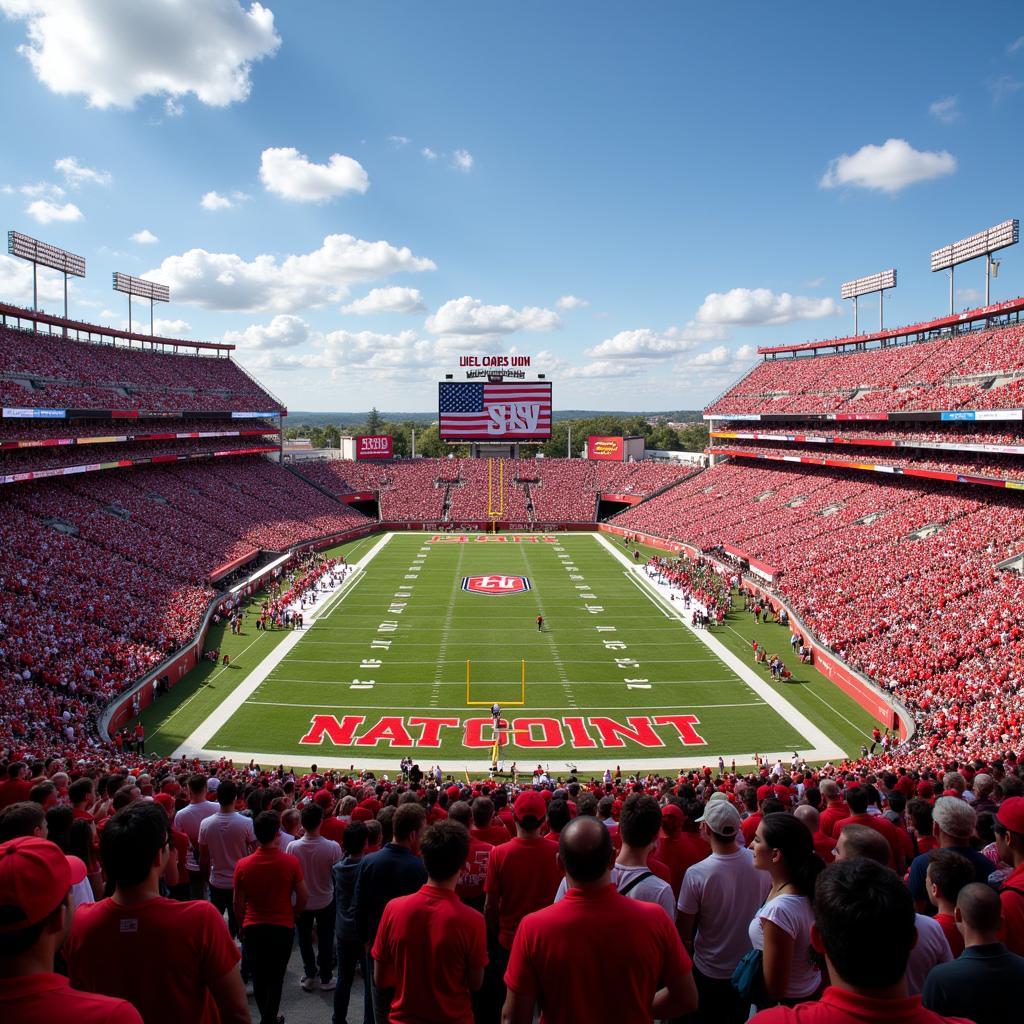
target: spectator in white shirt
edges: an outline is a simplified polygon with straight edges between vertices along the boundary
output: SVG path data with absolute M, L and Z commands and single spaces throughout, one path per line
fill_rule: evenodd
M 189 844 L 186 862 L 189 884 L 189 897 L 194 900 L 206 899 L 206 886 L 208 874 L 208 865 L 201 865 L 199 841 L 199 832 L 202 821 L 218 812 L 218 804 L 208 799 L 208 781 L 206 776 L 197 774 L 188 779 L 189 804 L 177 812 L 174 818 L 174 828 L 188 836 Z
M 727 800 L 714 800 L 706 805 L 703 816 L 697 818 L 701 834 L 711 847 L 711 856 L 687 868 L 679 895 L 677 925 L 681 938 L 693 956 L 695 980 L 699 995 L 699 1007 L 694 1020 L 704 1024 L 739 1024 L 746 1019 L 749 1006 L 742 1003 L 730 980 L 737 963 L 751 947 L 747 924 L 763 903 L 771 885 L 766 873 L 754 870 L 752 851 L 737 845 L 741 822 L 738 811 Z
M 227 912 L 229 929 L 233 938 L 238 936 L 239 924 L 235 916 L 233 893 L 233 876 L 237 862 L 255 850 L 256 840 L 252 820 L 236 811 L 237 786 L 232 780 L 221 781 L 217 791 L 219 810 L 203 820 L 199 828 L 199 845 L 202 861 L 210 865 L 209 886 L 211 903 L 222 913 Z
M 298 916 L 297 923 L 300 953 L 305 971 L 300 983 L 305 991 L 313 991 L 318 973 L 321 990 L 331 990 L 336 986 L 333 977 L 333 962 L 335 923 L 335 896 L 332 869 L 342 858 L 340 845 L 319 835 L 324 813 L 319 803 L 309 803 L 301 812 L 301 823 L 305 833 L 303 837 L 290 843 L 287 852 L 299 859 L 308 891 L 308 899 L 304 909 Z M 317 950 L 314 954 L 313 937 L 314 925 L 317 933 Z

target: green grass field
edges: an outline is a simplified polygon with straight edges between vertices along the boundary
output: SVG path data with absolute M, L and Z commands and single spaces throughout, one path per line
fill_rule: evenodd
M 233 657 L 229 670 L 206 664 L 145 714 L 150 750 L 222 753 L 270 762 L 392 766 L 406 753 L 423 762 L 478 769 L 489 764 L 493 739 L 489 703 L 501 702 L 511 735 L 503 753 L 506 763 L 590 766 L 645 764 L 663 766 L 751 760 L 751 753 L 822 749 L 821 732 L 831 745 L 829 756 L 856 750 L 872 720 L 814 670 L 795 665 L 794 680 L 776 684 L 760 669 L 754 686 L 746 679 L 751 635 L 786 655 L 788 632 L 777 626 L 759 626 L 737 611 L 713 634 L 740 662 L 737 670 L 716 654 L 592 534 L 467 539 L 401 534 L 390 537 L 349 585 L 302 634 L 256 631 L 250 615 L 242 636 L 210 637 Z M 481 594 L 462 588 L 467 577 L 526 577 L 529 590 Z M 344 549 L 349 562 L 358 562 L 381 540 L 372 536 Z M 221 723 L 216 710 L 226 699 L 242 703 Z M 484 706 L 467 706 L 466 661 L 471 661 L 471 698 Z M 513 706 L 521 697 L 521 665 L 525 658 L 525 706 Z M 817 743 L 808 734 L 807 719 L 819 730 Z

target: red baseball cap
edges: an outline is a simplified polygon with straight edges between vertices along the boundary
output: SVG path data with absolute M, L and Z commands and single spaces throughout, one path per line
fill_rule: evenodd
M 334 799 L 331 793 L 325 790 L 321 789 L 314 795 L 314 802 L 322 807 L 332 806 Z
M 1000 804 L 997 814 L 997 820 L 1006 828 L 1015 833 L 1024 834 L 1024 797 L 1010 797 Z
M 173 818 L 175 813 L 175 801 L 173 796 L 168 793 L 159 793 L 153 798 L 153 802 L 162 807 L 169 818 Z
M 77 857 L 66 856 L 55 843 L 36 837 L 18 837 L 0 845 L 0 933 L 14 932 L 38 923 L 56 910 L 72 886 L 84 880 L 86 876 L 86 865 Z
M 770 785 L 763 785 L 758 787 L 756 795 L 758 802 L 760 802 L 766 799 L 773 797 L 774 793 L 774 788 Z
M 527 791 L 520 794 L 515 801 L 514 810 L 515 817 L 521 821 L 530 818 L 540 821 L 545 819 L 547 811 L 547 805 L 540 793 L 533 791 Z

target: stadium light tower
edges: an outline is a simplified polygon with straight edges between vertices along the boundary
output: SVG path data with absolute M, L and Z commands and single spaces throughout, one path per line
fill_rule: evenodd
M 113 289 L 128 294 L 129 323 L 128 332 L 132 334 L 132 295 L 149 299 L 151 314 L 151 336 L 154 336 L 154 302 L 170 302 L 169 288 L 162 284 L 120 273 L 113 272 Z
M 897 273 L 895 269 L 889 269 L 872 275 L 843 283 L 841 287 L 841 299 L 852 299 L 854 304 L 854 336 L 859 335 L 858 308 L 858 300 L 860 296 L 877 292 L 879 296 L 879 330 L 884 330 L 884 290 L 897 287 Z
M 994 270 L 998 273 L 998 265 L 992 258 L 992 254 L 1019 242 L 1019 219 L 1010 219 L 983 231 L 931 252 L 931 272 L 948 270 L 950 291 L 949 314 L 954 314 L 954 267 L 980 257 L 985 257 L 985 306 L 990 305 L 990 285 Z
M 32 262 L 33 272 L 33 311 L 38 311 L 37 284 L 37 266 L 41 265 L 57 270 L 64 275 L 64 319 L 68 317 L 68 276 L 86 277 L 86 264 L 84 258 L 13 230 L 8 230 L 8 254 Z

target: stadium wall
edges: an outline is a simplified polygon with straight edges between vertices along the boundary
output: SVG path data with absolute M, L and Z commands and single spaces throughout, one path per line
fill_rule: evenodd
M 901 742 L 913 736 L 915 726 L 910 712 L 868 679 L 845 664 L 831 651 L 819 643 L 792 608 L 782 598 L 747 576 L 745 582 L 768 600 L 774 609 L 785 608 L 791 620 L 802 632 L 813 651 L 814 665 L 832 682 L 884 726 L 898 732 Z M 175 686 L 200 660 L 213 617 L 230 594 L 219 594 L 210 604 L 194 639 L 142 678 L 129 690 L 115 698 L 106 708 L 100 718 L 100 736 L 106 739 L 135 716 L 134 703 L 137 696 L 139 711 L 153 703 L 153 682 L 166 676 L 169 688 Z M 277 569 L 286 569 L 295 555 L 321 550 L 343 542 L 355 540 L 380 532 L 405 530 L 447 532 L 454 524 L 433 521 L 421 523 L 385 522 L 371 524 L 298 544 L 255 574 L 231 593 L 245 592 L 250 597 Z M 543 530 L 603 532 L 618 536 L 629 536 L 637 542 L 671 554 L 683 553 L 692 558 L 705 558 L 730 573 L 735 569 L 708 556 L 692 545 L 630 530 L 608 524 L 547 522 L 534 524 L 499 522 L 498 529 L 525 532 Z M 459 524 L 459 529 L 474 528 L 484 532 L 492 527 L 491 521 Z

